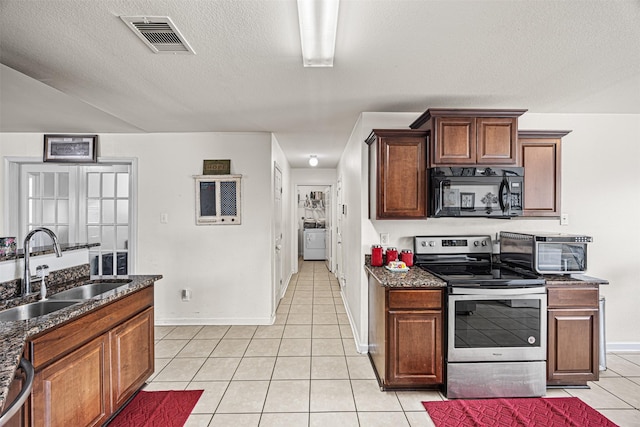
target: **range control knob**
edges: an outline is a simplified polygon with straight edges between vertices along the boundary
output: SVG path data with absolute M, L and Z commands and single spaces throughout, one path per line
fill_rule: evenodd
M 473 245 L 476 247 L 479 246 L 479 241 L 474 241 Z
M 487 241 L 485 240 L 483 240 L 481 244 L 483 245 L 481 246 L 487 246 Z
M 437 245 L 436 244 L 435 241 L 429 241 L 429 246 L 433 247 Z
M 422 247 L 426 247 L 427 246 L 427 242 L 426 241 L 422 241 L 421 244 Z

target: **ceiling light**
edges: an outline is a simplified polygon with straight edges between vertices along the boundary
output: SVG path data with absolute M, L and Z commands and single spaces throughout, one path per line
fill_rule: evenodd
M 332 67 L 334 56 L 338 15 L 339 4 L 339 0 L 297 0 L 303 60 L 304 67 Z
M 311 155 L 309 159 L 309 165 L 313 167 L 317 166 L 318 164 L 318 159 L 316 155 Z

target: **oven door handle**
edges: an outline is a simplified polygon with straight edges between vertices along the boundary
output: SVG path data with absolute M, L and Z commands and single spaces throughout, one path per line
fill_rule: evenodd
M 538 294 L 545 294 L 547 289 L 543 286 L 510 288 L 489 288 L 481 286 L 475 287 L 463 287 L 453 286 L 449 288 L 449 293 L 453 295 L 480 295 L 492 297 L 499 296 L 516 296 Z

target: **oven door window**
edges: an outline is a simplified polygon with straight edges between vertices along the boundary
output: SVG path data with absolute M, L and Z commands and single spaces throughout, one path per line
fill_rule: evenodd
M 567 243 L 551 243 L 537 242 L 537 253 L 536 268 L 539 273 L 551 272 L 584 272 L 586 269 L 586 244 L 582 243 L 575 244 Z
M 470 348 L 526 348 L 539 347 L 544 344 L 541 339 L 542 320 L 541 316 L 544 311 L 541 307 L 542 303 L 539 298 L 514 298 L 510 299 L 477 299 L 454 301 L 455 310 L 454 333 L 454 345 L 455 349 Z

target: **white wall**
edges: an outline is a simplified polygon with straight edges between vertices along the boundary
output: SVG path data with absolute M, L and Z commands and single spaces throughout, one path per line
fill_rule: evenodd
M 289 169 L 283 154 L 269 133 L 165 133 L 159 134 L 99 134 L 99 156 L 109 158 L 138 158 L 138 254 L 135 274 L 161 274 L 165 277 L 156 285 L 156 322 L 172 324 L 270 324 L 273 320 L 273 244 L 272 240 L 273 196 L 273 160 L 283 164 L 283 185 L 288 186 Z M 225 226 L 195 226 L 195 185 L 192 176 L 202 174 L 203 159 L 231 159 L 231 174 L 242 174 L 242 224 Z M 42 157 L 42 134 L 0 134 L 0 155 Z M 192 301 L 181 302 L 180 293 L 183 288 L 192 289 Z M 160 213 L 168 213 L 169 224 L 160 224 Z M 290 228 L 291 218 L 287 214 L 285 227 Z
M 588 274 L 609 280 L 611 285 L 601 287 L 601 293 L 606 299 L 606 334 L 608 350 L 640 349 L 640 328 L 629 327 L 640 323 L 640 271 L 637 266 L 640 255 L 638 213 L 640 206 L 640 115 L 590 115 L 526 114 L 520 117 L 519 129 L 573 130 L 563 139 L 562 154 L 562 210 L 569 215 L 569 226 L 560 226 L 558 219 L 521 219 L 505 220 L 489 219 L 433 218 L 418 221 L 400 220 L 372 221 L 368 219 L 366 146 L 363 142 L 373 128 L 406 128 L 420 113 L 363 113 L 355 127 L 337 170 L 351 193 L 361 192 L 359 217 L 362 222 L 361 230 L 349 229 L 345 244 L 351 248 L 348 270 L 348 284 L 361 288 L 361 293 L 347 289 L 347 300 L 361 349 L 366 348 L 367 336 L 367 311 L 366 277 L 362 268 L 364 254 L 369 253 L 371 244 L 379 243 L 379 233 L 386 232 L 390 233 L 390 246 L 412 249 L 412 237 L 421 234 L 445 234 L 484 233 L 494 235 L 501 230 L 519 230 L 573 233 L 593 236 L 594 241 L 589 247 Z M 361 156 L 361 169 L 357 172 L 356 156 Z M 352 197 L 351 205 L 357 200 Z

